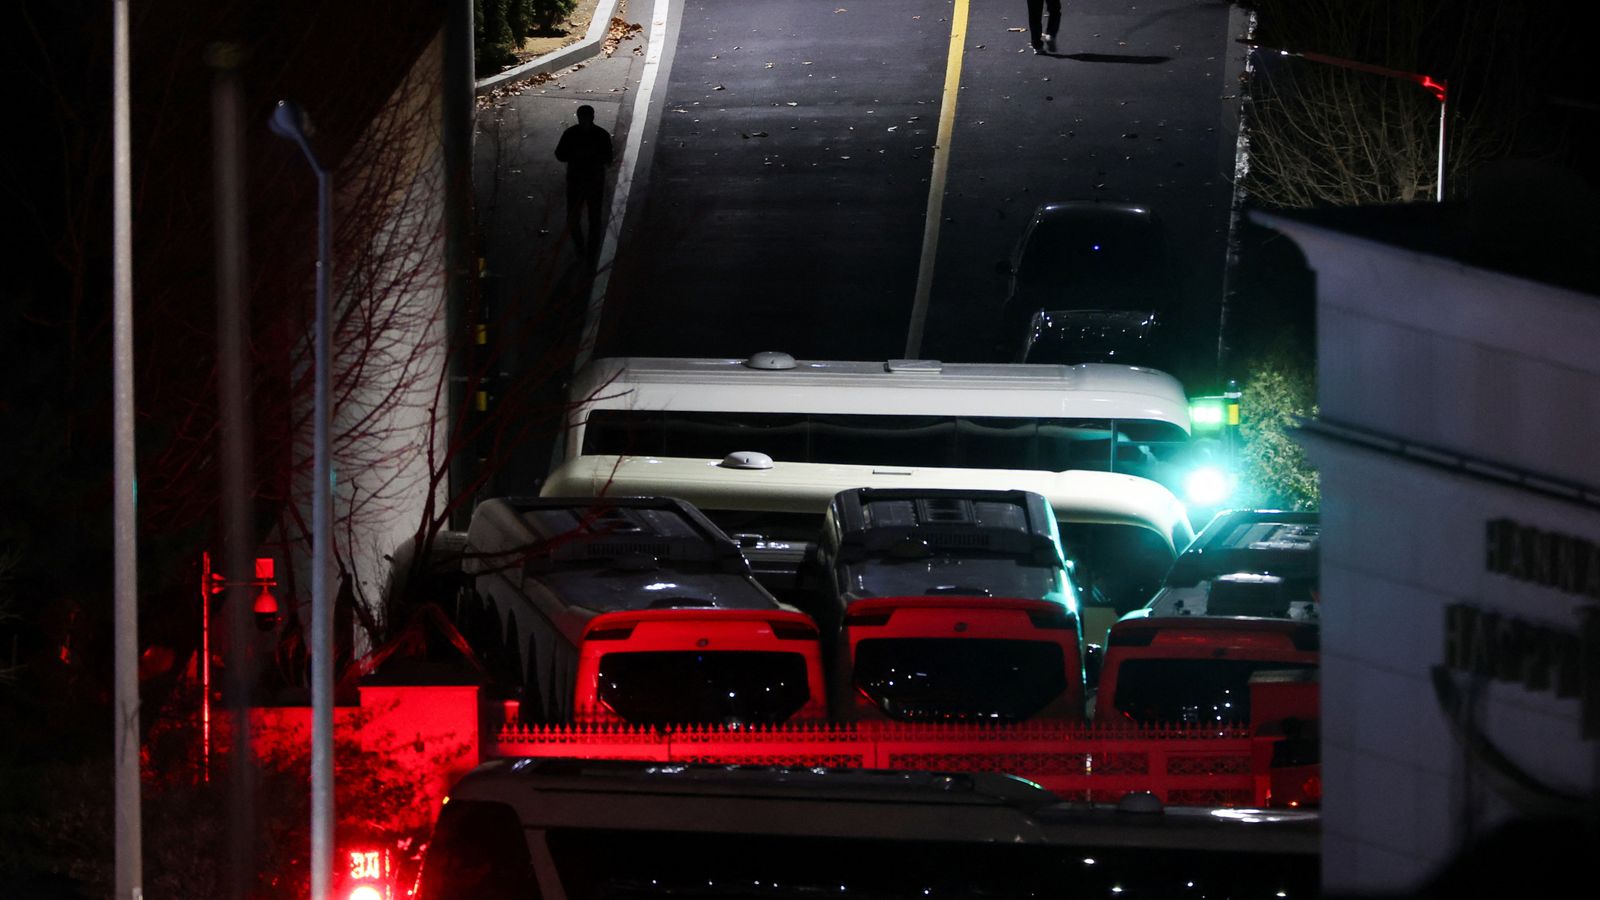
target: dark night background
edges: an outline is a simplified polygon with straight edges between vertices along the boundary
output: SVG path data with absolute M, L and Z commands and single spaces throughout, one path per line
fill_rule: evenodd
M 41 871 L 93 881 L 109 868 L 111 843 L 77 848 L 74 866 L 64 854 L 50 823 L 68 808 L 62 797 L 102 798 L 75 810 L 108 829 L 110 749 L 111 421 L 111 3 L 88 0 L 23 0 L 5 36 L 10 112 L 0 184 L 8 221 L 8 266 L 0 303 L 0 473 L 0 667 L 10 670 L 0 695 L 0 883 Z M 396 0 L 380 5 L 294 0 L 204 3 L 187 0 L 143 0 L 132 4 L 135 297 L 140 484 L 141 643 L 169 646 L 181 661 L 194 650 L 198 614 L 191 599 L 199 547 L 216 545 L 214 308 L 210 104 L 214 70 L 204 61 L 208 45 L 234 40 L 247 50 L 239 71 L 247 99 L 253 353 L 256 365 L 259 500 L 268 507 L 285 495 L 287 474 L 273 451 L 289 439 L 287 348 L 306 317 L 315 255 L 314 180 L 293 145 L 268 133 L 267 118 L 277 99 L 295 96 L 324 129 L 315 139 L 326 158 L 340 158 L 441 26 L 446 6 L 439 0 Z M 1588 11 L 1588 4 L 1520 2 L 1522 29 L 1482 43 L 1500 54 L 1458 76 L 1463 103 L 1493 103 L 1517 120 L 1493 186 L 1533 175 L 1537 183 L 1577 185 L 1559 201 L 1509 214 L 1525 238 L 1594 231 L 1594 209 L 1571 201 L 1594 187 L 1597 116 L 1589 34 L 1563 11 Z M 1250 226 L 1240 278 L 1241 353 L 1290 333 L 1297 348 L 1309 349 L 1312 279 L 1287 241 Z M 1420 58 L 1453 58 L 1472 31 L 1472 0 L 1446 0 L 1429 7 L 1441 22 L 1438 45 L 1420 48 Z M 1261 43 L 1312 48 L 1317 39 L 1293 19 L 1262 19 Z M 1593 256 L 1560 259 L 1593 281 Z M 1377 44 L 1339 50 L 1382 60 L 1387 50 Z M 145 723 L 159 716 L 159 698 L 151 696 Z M 1503 254 L 1511 262 L 1530 258 L 1519 250 Z

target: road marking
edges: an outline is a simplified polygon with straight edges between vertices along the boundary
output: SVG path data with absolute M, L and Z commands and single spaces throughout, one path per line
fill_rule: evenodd
M 956 0 L 952 14 L 951 31 L 937 137 L 935 147 L 917 284 L 904 356 L 913 359 L 920 353 L 930 296 L 942 216 L 942 209 L 964 50 L 964 41 L 968 18 L 969 0 Z
M 616 180 L 604 238 L 598 255 L 596 273 L 587 307 L 573 367 L 574 371 L 580 370 L 593 353 L 610 273 L 616 257 L 618 238 L 627 207 L 651 101 L 659 75 L 672 0 L 655 0 L 647 42 L 645 62 L 636 94 L 628 135 Z

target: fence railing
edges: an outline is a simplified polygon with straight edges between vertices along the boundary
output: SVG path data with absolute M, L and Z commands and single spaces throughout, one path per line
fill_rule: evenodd
M 1265 755 L 1248 729 L 1179 726 L 1151 729 L 1103 728 L 1047 723 L 1003 725 L 961 724 L 815 724 L 744 728 L 701 726 L 664 731 L 624 725 L 526 725 L 513 722 L 486 741 L 485 756 L 640 760 L 664 762 L 1007 773 L 1036 783 L 1066 800 L 1113 802 L 1130 792 L 1148 791 L 1171 805 L 1265 806 Z

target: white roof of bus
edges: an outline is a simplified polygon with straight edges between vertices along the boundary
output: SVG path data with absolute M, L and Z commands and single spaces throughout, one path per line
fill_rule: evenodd
M 1187 399 L 1181 384 L 1168 373 L 1141 367 L 1096 363 L 1072 365 L 940 363 L 936 361 L 797 361 L 792 369 L 759 369 L 746 366 L 744 360 L 630 357 L 593 359 L 573 381 L 569 397 L 580 407 L 658 410 L 926 415 L 1049 418 L 1149 419 L 1174 423 L 1188 431 L 1190 427 Z
M 588 455 L 567 461 L 550 474 L 540 492 L 547 496 L 669 496 L 685 500 L 703 509 L 824 513 L 835 493 L 850 488 L 946 488 L 976 490 L 1028 490 L 1046 497 L 1059 520 L 1066 522 L 1138 525 L 1186 543 L 1192 536 L 1184 506 L 1169 490 L 1154 481 L 1130 475 L 1086 470 L 1048 471 L 877 466 L 776 462 L 769 469 L 738 469 L 722 467 L 719 460 L 642 456 Z

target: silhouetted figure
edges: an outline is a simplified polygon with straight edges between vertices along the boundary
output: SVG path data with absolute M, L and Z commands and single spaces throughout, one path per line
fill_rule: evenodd
M 567 165 L 566 205 L 568 229 L 579 252 L 598 250 L 604 222 L 602 212 L 605 168 L 614 160 L 610 133 L 594 124 L 594 107 L 584 104 L 576 109 L 578 123 L 564 130 L 555 151 L 556 158 Z M 588 241 L 580 221 L 581 209 L 588 208 Z
M 1027 0 L 1031 46 L 1036 55 L 1041 55 L 1047 52 L 1052 53 L 1056 52 L 1056 37 L 1059 27 L 1061 15 L 1061 0 Z M 1042 14 L 1048 10 L 1048 20 L 1041 25 Z

